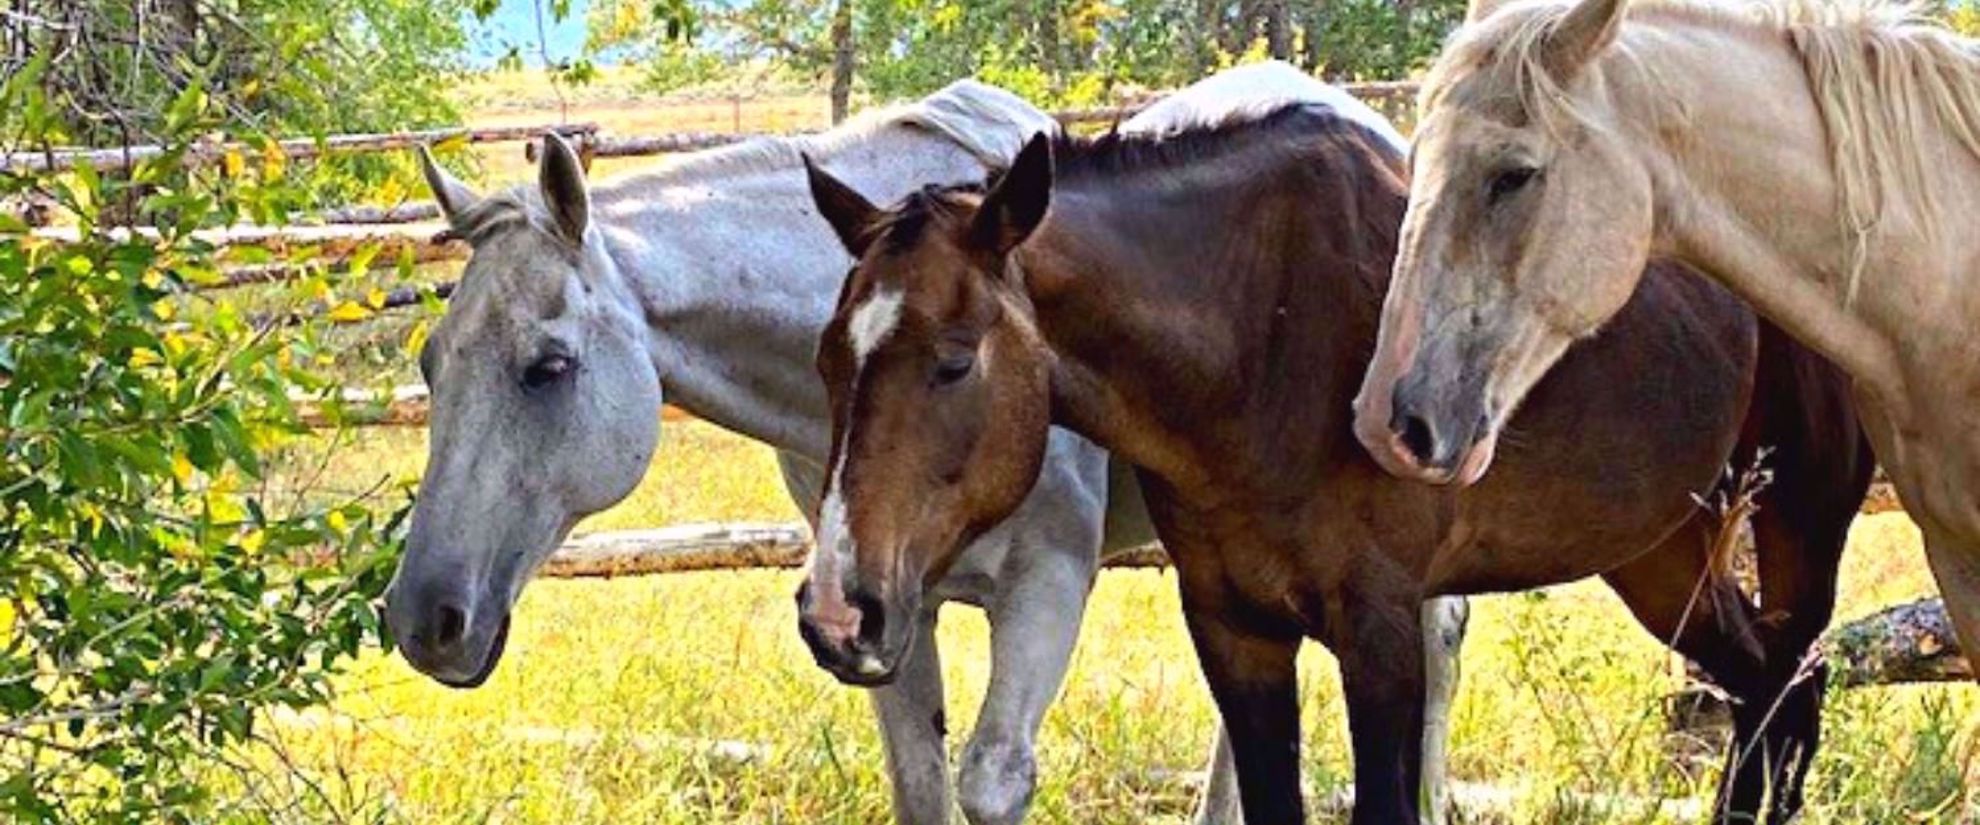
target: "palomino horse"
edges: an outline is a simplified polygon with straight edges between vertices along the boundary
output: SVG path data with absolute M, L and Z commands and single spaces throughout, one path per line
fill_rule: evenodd
M 1390 471 L 1410 478 L 1471 483 L 1486 472 L 1504 424 L 1572 342 L 1596 334 L 1625 303 L 1648 256 L 1672 257 L 1708 273 L 1851 376 L 1877 454 L 1923 534 L 1931 565 L 1967 651 L 1980 649 L 1980 340 L 1980 245 L 1960 229 L 1980 207 L 1980 45 L 1910 16 L 1915 6 L 1868 0 L 1778 0 L 1733 6 L 1668 1 L 1572 0 L 1515 4 L 1473 20 L 1454 37 L 1423 86 L 1411 205 L 1376 352 L 1358 400 L 1357 434 Z
M 428 163 L 428 179 L 453 228 L 475 247 L 461 286 L 420 360 L 433 394 L 429 461 L 408 545 L 387 601 L 389 622 L 409 663 L 444 683 L 473 687 L 498 663 L 512 605 L 530 576 L 579 519 L 619 501 L 635 486 L 654 452 L 661 399 L 776 447 L 793 498 L 807 514 L 816 508 L 829 431 L 824 394 L 811 369 L 814 346 L 849 261 L 834 238 L 814 219 L 799 152 L 822 154 L 875 196 L 896 197 L 912 185 L 980 179 L 989 166 L 1005 166 L 1029 133 L 1052 126 L 1050 119 L 1007 92 L 965 81 L 909 106 L 859 120 L 817 139 L 759 141 L 688 157 L 655 170 L 589 189 L 566 146 L 551 140 L 539 185 L 481 197 Z M 1065 669 L 1100 547 L 1103 519 L 1109 548 L 1136 546 L 1152 537 L 1136 493 L 1109 498 L 1105 454 L 1071 434 L 1055 434 L 1041 484 L 1007 524 L 978 542 L 970 561 L 941 585 L 940 596 L 988 606 L 994 635 L 993 677 L 960 774 L 961 807 L 980 823 L 1020 819 L 1032 788 L 1031 742 Z M 926 644 L 895 685 L 872 692 L 888 756 L 897 817 L 905 823 L 946 823 L 952 806 L 942 723 L 944 700 L 936 649 Z M 1225 812 L 1235 803 L 1212 794 L 1205 798 L 1205 813 Z M 934 604 L 919 619 L 932 634 Z M 1142 123 L 1157 128 L 1166 116 L 1152 112 Z
M 1293 657 L 1303 635 L 1323 640 L 1340 659 L 1353 745 L 1357 824 L 1413 820 L 1424 682 L 1417 608 L 1425 595 L 1522 589 L 1602 574 L 1650 631 L 1695 659 L 1739 700 L 1723 817 L 1754 817 L 1771 790 L 1776 819 L 1790 814 L 1819 731 L 1820 660 L 1789 676 L 1773 663 L 1800 658 L 1810 639 L 1780 634 L 1739 592 L 1715 545 L 1720 525 L 1692 499 L 1714 488 L 1726 464 L 1769 444 L 1778 481 L 1764 491 L 1756 530 L 1765 592 L 1794 596 L 1774 609 L 1815 617 L 1829 614 L 1838 557 L 1873 468 L 1838 373 L 1757 323 L 1727 292 L 1669 267 L 1655 268 L 1609 334 L 1578 348 L 1521 412 L 1497 473 L 1469 489 L 1433 488 L 1383 474 L 1354 440 L 1349 403 L 1373 339 L 1406 199 L 1399 158 L 1383 141 L 1324 107 L 1293 106 L 1266 117 L 1167 138 L 1034 139 L 989 194 L 927 189 L 884 211 L 822 172 L 813 171 L 819 208 L 859 260 L 821 341 L 820 366 L 832 399 L 834 438 L 822 542 L 854 554 L 839 586 L 848 602 L 809 615 L 852 624 L 821 657 L 875 657 L 885 666 L 911 646 L 922 570 L 939 577 L 958 557 L 956 548 L 1015 507 L 1037 473 L 1053 423 L 1086 435 L 1137 467 L 1152 518 L 1177 567 L 1188 624 L 1235 750 L 1245 818 L 1254 825 L 1302 820 Z

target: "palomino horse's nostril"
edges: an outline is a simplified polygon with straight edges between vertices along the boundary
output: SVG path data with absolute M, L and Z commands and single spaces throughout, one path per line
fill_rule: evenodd
M 1417 415 L 1405 415 L 1400 417 L 1399 424 L 1396 428 L 1402 445 L 1417 462 L 1424 464 L 1434 463 L 1436 446 L 1434 432 L 1427 419 Z

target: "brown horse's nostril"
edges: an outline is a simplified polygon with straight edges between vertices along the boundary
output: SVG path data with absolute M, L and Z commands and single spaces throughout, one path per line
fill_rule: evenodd
M 849 600 L 860 612 L 860 620 L 857 639 L 869 648 L 877 647 L 884 638 L 885 622 L 885 611 L 879 598 L 866 590 L 862 589 L 849 594 Z

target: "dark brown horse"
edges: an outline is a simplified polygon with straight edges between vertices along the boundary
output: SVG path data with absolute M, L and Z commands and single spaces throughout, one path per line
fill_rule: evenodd
M 1189 629 L 1235 748 L 1246 819 L 1254 825 L 1301 821 L 1294 658 L 1302 637 L 1320 639 L 1339 657 L 1354 745 L 1357 823 L 1416 822 L 1423 683 L 1418 604 L 1431 595 L 1527 589 L 1601 574 L 1650 632 L 1698 662 L 1739 700 L 1721 818 L 1753 818 L 1771 791 L 1777 820 L 1799 807 L 1799 781 L 1817 744 L 1823 672 L 1808 650 L 1831 614 L 1838 558 L 1873 467 L 1839 374 L 1768 328 L 1720 288 L 1658 265 L 1606 333 L 1578 347 L 1521 410 L 1493 473 L 1470 489 L 1431 488 L 1385 475 L 1354 440 L 1350 404 L 1372 346 L 1407 190 L 1398 158 L 1359 126 L 1321 107 L 1291 107 L 1255 121 L 1196 130 L 1161 142 L 1124 138 L 1035 140 L 990 192 L 926 191 L 883 211 L 814 169 L 813 195 L 858 261 L 820 346 L 835 421 L 830 496 L 855 553 L 836 604 L 806 603 L 805 616 L 858 629 L 836 648 L 808 632 L 821 663 L 897 661 L 920 589 L 950 565 L 963 541 L 1007 514 L 1029 487 L 1051 423 L 1076 430 L 1137 465 L 1154 522 L 1177 567 Z M 1744 599 L 1713 550 L 1719 522 L 1694 502 L 1765 444 L 1776 481 L 1761 493 L 1757 518 L 1762 604 Z

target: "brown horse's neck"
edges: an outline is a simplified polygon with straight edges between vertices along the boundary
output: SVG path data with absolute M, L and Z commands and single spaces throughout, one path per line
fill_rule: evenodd
M 1352 455 L 1349 405 L 1373 342 L 1380 302 L 1388 279 L 1406 195 L 1394 155 L 1360 127 L 1322 112 L 1275 140 L 1169 170 L 1060 175 L 1051 214 L 1020 256 L 1045 339 L 1058 357 L 1054 378 L 1055 418 L 1182 487 L 1209 468 L 1250 474 L 1268 488 L 1273 478 Z

